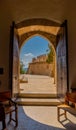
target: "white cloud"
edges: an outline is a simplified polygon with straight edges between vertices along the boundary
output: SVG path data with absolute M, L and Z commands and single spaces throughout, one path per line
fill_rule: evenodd
M 35 56 L 32 54 L 32 53 L 28 53 L 23 55 L 26 57 L 30 57 L 28 56 L 33 57 Z
M 27 67 L 28 69 L 28 65 L 32 60 L 32 58 L 36 57 L 31 53 L 26 53 L 28 54 L 24 54 L 24 55 L 21 59 L 26 69 Z

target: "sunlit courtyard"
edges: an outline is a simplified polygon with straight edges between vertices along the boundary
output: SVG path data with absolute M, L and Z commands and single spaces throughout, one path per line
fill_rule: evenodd
M 52 95 L 52 93 L 55 94 L 56 94 L 56 84 L 54 84 L 54 78 L 52 78 L 49 76 L 38 75 L 34 75 L 22 74 L 24 75 L 20 75 L 20 79 L 22 79 L 26 82 L 20 83 L 20 93 L 47 93 L 47 94 L 51 93 Z

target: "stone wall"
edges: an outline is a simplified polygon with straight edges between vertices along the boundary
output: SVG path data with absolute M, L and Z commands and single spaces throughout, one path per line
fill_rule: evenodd
M 38 56 L 38 57 L 33 59 L 32 62 L 31 64 L 30 62 L 27 73 L 30 74 L 44 75 L 48 75 L 49 76 L 54 77 L 54 64 L 52 63 L 50 64 L 46 62 L 47 56 L 45 55 L 41 55 L 43 56 Z
M 26 73 L 31 74 L 43 75 L 47 75 L 53 77 L 54 77 L 54 68 L 53 64 L 49 64 L 45 62 L 38 62 L 34 63 L 30 63 L 29 65 L 28 72 Z
M 42 54 L 44 55 L 37 56 L 37 57 L 32 59 L 32 63 L 41 62 L 46 62 L 46 61 L 48 57 L 48 55 L 46 54 Z

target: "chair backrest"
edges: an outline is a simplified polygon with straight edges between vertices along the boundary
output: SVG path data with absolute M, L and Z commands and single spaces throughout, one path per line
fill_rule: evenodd
M 8 98 L 11 98 L 11 91 L 2 91 L 4 92 L 0 92 L 0 102 L 7 101 Z
M 76 103 L 76 92 L 71 92 L 73 93 L 68 93 L 66 94 L 67 98 L 67 101 L 70 101 Z

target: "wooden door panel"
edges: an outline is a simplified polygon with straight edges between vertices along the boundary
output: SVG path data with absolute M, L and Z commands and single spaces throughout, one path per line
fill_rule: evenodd
M 10 40 L 9 53 L 10 51 L 9 56 L 9 87 L 11 91 L 12 95 L 13 96 L 17 95 L 19 92 L 19 47 L 18 38 L 17 31 L 15 27 L 15 23 L 13 22 L 11 27 L 10 30 Z
M 14 29 L 14 34 L 13 47 L 13 71 L 12 76 L 13 80 L 12 78 L 13 85 L 12 86 L 12 91 L 13 95 L 15 95 L 19 93 L 19 48 L 18 37 L 16 31 L 16 29 Z
M 67 45 L 66 40 L 66 34 L 65 30 L 66 32 L 65 28 L 65 24 L 62 25 L 64 26 L 61 26 L 57 36 L 57 46 L 56 50 L 57 56 L 57 92 L 58 96 L 62 98 L 62 96 L 63 98 L 67 90 L 67 55 L 65 54 L 67 54 L 66 50 L 67 52 L 66 43 Z

